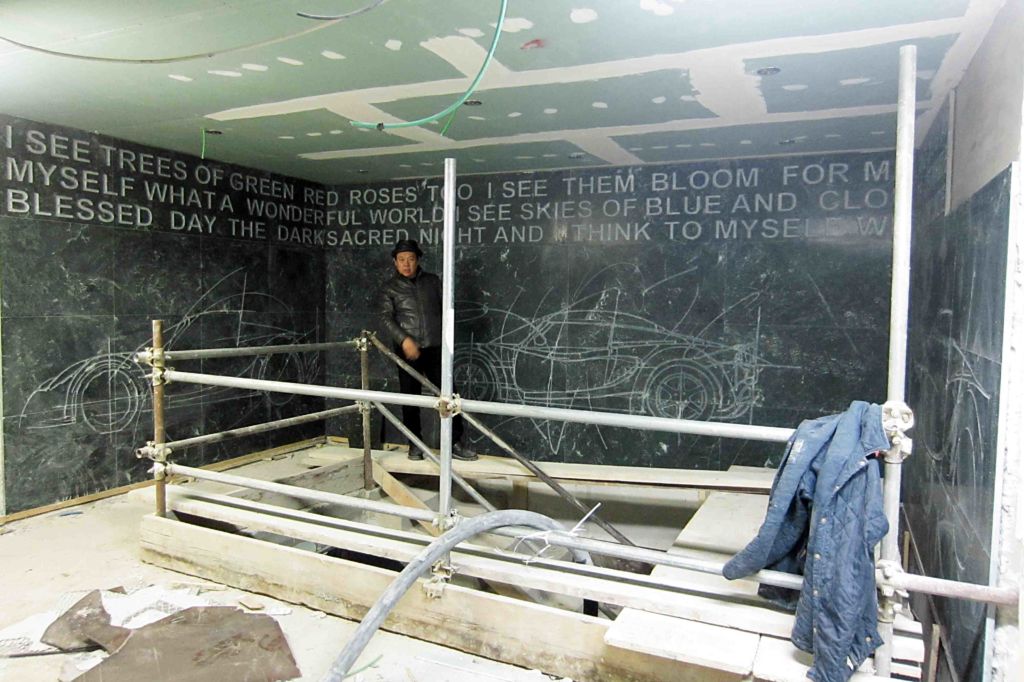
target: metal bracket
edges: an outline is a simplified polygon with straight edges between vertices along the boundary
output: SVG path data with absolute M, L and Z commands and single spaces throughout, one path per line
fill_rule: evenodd
M 898 562 L 889 560 L 879 560 L 876 564 L 876 569 L 881 575 L 881 580 L 877 581 L 881 598 L 879 602 L 879 620 L 886 622 L 893 622 L 896 613 L 902 610 L 902 601 L 910 598 L 908 592 L 904 589 L 894 587 L 891 583 L 892 578 L 903 573 L 902 567 Z
M 161 462 L 154 462 L 153 466 L 152 466 L 148 472 L 154 474 L 154 480 L 162 480 L 166 479 L 167 475 L 166 468 L 165 464 Z
M 439 515 L 434 517 L 431 523 L 434 527 L 438 528 L 441 532 L 445 532 L 455 527 L 461 519 L 458 510 L 453 508 L 449 511 L 447 515 L 443 517 Z
M 159 463 L 166 462 L 169 454 L 173 451 L 164 444 L 157 444 L 153 441 L 147 441 L 146 446 L 136 449 L 136 458 L 147 458 Z
M 432 577 L 422 585 L 427 597 L 431 599 L 438 599 L 442 597 L 445 588 L 450 582 L 455 572 L 455 568 L 441 560 L 439 560 L 431 567 Z
M 372 414 L 373 408 L 372 404 L 368 401 L 356 401 L 355 403 L 358 407 L 360 414 L 364 415 L 368 414 Z
M 369 350 L 369 340 L 365 332 L 361 336 L 357 337 L 354 341 L 356 350 L 361 352 L 365 352 Z
M 152 365 L 154 358 L 154 351 L 152 347 L 148 347 L 142 351 L 135 353 L 134 357 L 134 361 L 139 364 L 143 364 Z
M 170 383 L 165 376 L 165 372 L 167 368 L 160 366 L 153 365 L 150 377 L 151 385 L 156 386 L 169 384 Z
M 461 397 L 457 394 L 453 394 L 447 401 L 442 397 L 434 404 L 441 418 L 450 418 L 455 416 L 461 414 Z
M 902 463 L 912 452 L 913 441 L 904 433 L 913 427 L 915 422 L 914 414 L 910 407 L 901 401 L 888 401 L 882 405 L 882 426 L 892 445 L 891 449 L 886 453 L 885 461 L 891 463 Z

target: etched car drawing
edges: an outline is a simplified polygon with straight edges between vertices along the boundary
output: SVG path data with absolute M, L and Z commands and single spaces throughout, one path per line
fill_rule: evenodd
M 77 361 L 38 385 L 27 398 L 19 417 L 19 424 L 26 429 L 47 429 L 83 424 L 96 433 L 104 434 L 118 432 L 133 426 L 149 404 L 150 382 L 148 368 L 135 363 L 135 353 L 146 348 L 144 344 L 133 350 L 99 354 Z M 181 339 L 203 319 L 221 314 L 232 320 L 230 335 L 209 340 L 210 346 L 276 345 L 312 342 L 317 334 L 315 330 L 299 331 L 267 323 L 253 314 L 253 310 L 288 310 L 283 301 L 265 293 L 241 290 L 214 298 L 215 292 L 229 275 L 203 295 L 180 320 L 164 328 L 165 348 L 169 351 L 181 346 Z M 313 382 L 319 370 L 320 360 L 317 354 L 287 354 L 241 358 L 231 365 L 231 375 L 262 379 Z M 182 384 L 168 391 L 167 409 L 233 399 L 243 394 L 239 390 Z M 293 395 L 268 393 L 268 400 L 277 405 L 291 401 Z M 189 362 L 197 372 L 200 365 Z
M 456 344 L 455 383 L 464 398 L 559 407 L 579 407 L 581 403 L 661 417 L 707 420 L 728 420 L 745 416 L 761 397 L 756 381 L 763 365 L 752 342 L 727 344 L 677 332 L 636 314 L 598 308 L 599 293 L 533 319 L 506 310 L 473 303 L 459 303 L 459 329 L 473 329 L 470 339 Z

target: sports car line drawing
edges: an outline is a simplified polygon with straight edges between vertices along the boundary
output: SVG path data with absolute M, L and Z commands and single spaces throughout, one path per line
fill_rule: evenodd
M 598 303 L 619 292 L 604 289 L 547 314 L 529 319 L 510 310 L 466 302 L 458 303 L 459 324 L 477 330 L 470 340 L 456 344 L 455 383 L 461 395 L 473 399 L 568 408 L 582 404 L 661 417 L 707 420 L 730 420 L 746 416 L 762 397 L 756 383 L 764 364 L 757 353 L 757 341 L 727 344 L 675 331 L 639 315 L 600 307 Z
M 149 377 L 146 369 L 134 361 L 135 352 L 145 349 L 144 344 L 131 351 L 113 351 L 79 360 L 38 385 L 27 398 L 19 416 L 19 424 L 26 429 L 50 429 L 82 424 L 95 433 L 109 434 L 136 427 L 141 413 L 149 407 Z M 164 328 L 165 346 L 169 351 L 180 345 L 185 334 L 203 319 L 218 316 L 231 322 L 231 333 L 209 341 L 211 346 L 276 345 L 312 342 L 317 337 L 317 329 L 301 331 L 267 323 L 252 310 L 291 311 L 283 301 L 266 293 L 247 290 L 244 270 L 239 268 L 218 281 L 197 300 L 180 320 Z M 243 366 L 232 366 L 232 374 L 252 378 L 313 383 L 321 362 L 318 354 L 288 354 L 242 358 Z M 182 384 L 169 393 L 168 409 L 235 399 L 245 394 L 238 390 Z M 267 393 L 268 399 L 275 405 L 287 403 L 294 395 Z

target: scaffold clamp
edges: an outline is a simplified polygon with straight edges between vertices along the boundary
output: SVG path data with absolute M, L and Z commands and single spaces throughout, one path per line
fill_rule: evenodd
M 445 588 L 450 582 L 455 572 L 455 568 L 441 559 L 433 564 L 431 569 L 432 577 L 423 584 L 423 589 L 427 597 L 431 599 L 438 599 L 442 597 Z
M 912 453 L 913 440 L 905 434 L 914 426 L 915 421 L 913 412 L 910 407 L 901 401 L 888 401 L 882 405 L 882 426 L 892 445 L 891 449 L 886 454 L 885 461 L 892 463 L 900 463 Z
M 450 418 L 455 416 L 461 414 L 461 400 L 458 394 L 454 394 L 447 400 L 443 397 L 439 398 L 435 405 L 441 418 Z

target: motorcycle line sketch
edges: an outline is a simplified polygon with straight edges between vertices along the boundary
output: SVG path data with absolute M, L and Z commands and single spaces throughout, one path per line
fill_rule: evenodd
M 19 419 L 21 429 L 44 430 L 79 426 L 98 434 L 125 432 L 138 433 L 140 416 L 149 409 L 150 391 L 148 368 L 134 362 L 135 353 L 146 348 L 145 343 L 130 351 L 112 351 L 79 360 L 38 385 L 26 400 Z M 212 346 L 275 345 L 312 342 L 317 336 L 317 329 L 299 330 L 272 324 L 252 310 L 267 310 L 282 313 L 285 320 L 294 315 L 284 301 L 263 292 L 248 290 L 244 268 L 239 268 L 227 274 L 202 294 L 178 321 L 164 328 L 165 347 L 170 351 L 180 346 L 183 338 L 207 317 L 231 321 L 232 333 L 211 341 Z M 312 382 L 318 376 L 321 361 L 317 353 L 280 355 L 243 358 L 244 366 L 234 366 L 233 374 L 250 378 Z M 168 410 L 238 399 L 246 394 L 238 390 L 181 384 L 168 397 Z M 272 405 L 283 405 L 295 397 L 288 394 L 266 394 Z

